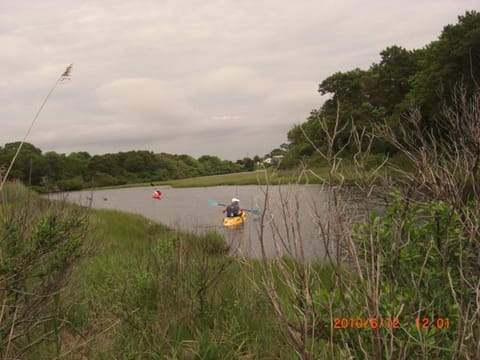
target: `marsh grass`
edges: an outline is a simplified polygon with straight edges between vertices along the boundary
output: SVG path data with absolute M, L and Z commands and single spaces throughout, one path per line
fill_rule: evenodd
M 256 171 L 217 175 L 188 178 L 155 182 L 154 186 L 163 186 L 167 185 L 176 188 L 221 186 L 224 185 L 268 185 L 301 184 L 321 184 L 325 183 L 329 176 L 329 169 L 327 165 L 323 166 L 318 166 L 311 168 L 305 173 L 301 167 L 297 169 L 274 169 L 270 168 Z M 354 185 L 360 178 L 355 169 L 354 161 L 347 156 L 339 165 L 341 170 L 342 176 L 335 174 L 330 180 L 335 184 L 341 184 Z M 383 172 L 391 178 L 399 180 L 403 178 L 409 173 L 410 169 L 405 159 L 400 159 L 394 158 L 397 162 L 395 167 L 384 167 Z M 369 160 L 367 171 L 373 174 L 375 170 L 383 161 L 382 157 L 378 156 Z M 149 182 L 104 187 L 108 188 L 147 187 L 153 184 Z
M 200 187 L 226 185 L 244 185 L 261 184 L 263 181 L 265 171 L 272 172 L 268 170 L 258 170 L 258 171 L 235 173 L 197 177 L 173 180 L 155 182 L 155 186 L 160 185 L 167 185 L 178 188 L 187 187 Z M 123 187 L 141 187 L 150 186 L 152 183 L 140 183 L 136 184 L 130 184 L 117 186 L 118 188 Z
M 87 252 L 82 243 L 88 228 L 88 217 L 86 209 L 60 202 L 50 202 L 31 193 L 20 183 L 8 183 L 0 193 L 0 299 L 1 303 L 0 330 L 0 353 L 2 358 L 24 358 L 30 353 L 43 354 L 45 350 L 50 356 L 59 354 L 61 345 L 60 334 L 66 323 L 66 315 L 70 307 L 69 301 L 63 296 L 65 287 L 70 279 L 71 272 L 79 258 Z
M 270 303 L 259 290 L 262 279 L 262 261 L 241 259 L 229 255 L 229 247 L 219 233 L 212 232 L 201 235 L 177 232 L 139 216 L 111 210 L 90 210 L 89 232 L 83 244 L 90 251 L 84 255 L 69 274 L 69 284 L 62 290 L 60 300 L 51 302 L 62 325 L 56 329 L 53 321 L 47 331 L 55 330 L 55 338 L 42 340 L 23 354 L 24 358 L 47 359 L 55 358 L 90 359 L 132 358 L 151 359 L 221 359 L 260 358 L 292 359 L 296 353 L 285 341 Z M 29 193 L 22 185 L 7 188 L 4 193 L 5 203 L 2 210 L 17 206 L 42 216 L 45 209 L 68 205 L 59 201 L 52 202 Z M 285 304 L 291 300 L 291 293 L 282 280 L 283 273 L 272 261 L 272 267 Z M 324 350 L 322 343 L 316 343 L 320 355 Z M 332 269 L 325 269 L 326 282 Z M 318 264 L 317 271 L 323 273 Z M 72 209 L 79 208 L 71 204 Z
M 72 341 L 63 348 L 64 354 L 81 344 L 80 338 L 88 338 L 93 334 L 100 334 L 76 351 L 89 358 L 110 358 L 120 356 L 124 358 L 165 358 L 192 359 L 197 358 L 220 359 L 249 358 L 290 358 L 291 352 L 284 344 L 268 301 L 260 296 L 251 282 L 257 274 L 238 259 L 228 255 L 228 246 L 220 235 L 215 232 L 199 235 L 174 232 L 161 225 L 153 223 L 140 216 L 108 210 L 93 211 L 92 220 L 93 229 L 88 241 L 96 246 L 96 254 L 83 260 L 75 271 L 69 295 L 76 305 L 71 310 L 69 320 L 71 325 L 64 335 L 65 339 L 77 338 L 77 342 Z M 258 267 L 252 260 L 252 268 Z

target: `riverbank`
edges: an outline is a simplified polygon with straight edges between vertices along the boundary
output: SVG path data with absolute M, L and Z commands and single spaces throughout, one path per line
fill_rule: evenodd
M 91 212 L 92 229 L 85 242 L 91 250 L 91 256 L 82 260 L 73 273 L 71 281 L 65 292 L 66 301 L 71 305 L 62 339 L 62 352 L 74 351 L 89 359 L 126 358 L 215 359 L 264 358 L 290 359 L 296 357 L 295 349 L 286 342 L 275 311 L 265 292 L 263 280 L 265 269 L 261 262 L 232 256 L 223 238 L 214 231 L 202 236 L 171 230 L 141 216 L 109 210 L 96 210 Z M 289 288 L 281 279 L 282 266 L 273 261 L 267 268 L 272 272 L 283 303 L 288 304 L 292 301 Z M 312 264 L 317 281 L 312 290 L 333 286 L 331 267 Z M 332 349 L 319 340 L 315 345 L 315 352 L 321 357 L 328 357 Z M 340 358 L 341 350 L 334 350 Z M 86 345 L 84 339 L 91 339 Z M 289 266 L 295 268 L 293 261 Z
M 274 171 L 271 169 L 264 169 L 255 171 L 204 176 L 197 177 L 159 181 L 141 183 L 127 184 L 115 186 L 103 187 L 112 189 L 115 188 L 142 187 L 153 185 L 156 186 L 169 186 L 177 188 L 196 187 L 205 187 L 225 185 L 263 185 L 267 183 L 278 185 L 291 183 L 296 181 L 295 172 L 291 171 Z
M 166 185 L 178 188 L 195 187 L 205 187 L 227 185 L 233 185 L 237 186 L 246 185 L 281 185 L 297 183 L 300 184 L 318 184 L 327 183 L 329 178 L 328 167 L 325 166 L 301 171 L 297 170 L 277 170 L 273 168 L 264 169 L 248 172 L 235 173 L 169 180 L 113 186 L 107 188 L 143 187 L 152 185 L 157 186 L 164 186 Z M 331 180 L 335 183 L 355 184 L 361 176 L 368 176 L 373 174 L 376 167 L 382 163 L 369 164 L 368 168 L 364 174 L 360 174 L 353 164 L 351 160 L 346 160 L 341 165 L 341 172 L 342 176 L 335 175 Z M 385 167 L 382 171 L 393 179 L 398 179 L 402 178 L 401 171 L 395 170 L 391 167 Z
M 203 236 L 176 232 L 139 216 L 108 210 L 97 210 L 92 212 L 92 231 L 88 237 L 88 244 L 93 247 L 93 255 L 83 260 L 76 269 L 66 295 L 73 305 L 68 316 L 68 325 L 64 337 L 69 340 L 62 351 L 70 351 L 82 344 L 84 338 L 92 338 L 90 343 L 81 347 L 81 353 L 88 358 L 114 358 L 120 355 L 124 358 L 154 358 L 158 357 L 179 358 L 237 358 L 247 354 L 251 358 L 280 357 L 293 352 L 284 345 L 272 311 L 266 299 L 260 296 L 250 282 L 252 261 L 248 267 L 239 260 L 228 255 L 228 247 L 219 234 L 213 232 Z
M 347 267 L 341 262 L 305 262 L 285 255 L 269 259 L 254 260 L 231 255 L 224 239 L 216 231 L 200 235 L 172 230 L 139 216 L 112 210 L 93 210 L 37 196 L 18 183 L 0 192 L 0 281 L 2 285 L 2 317 L 0 321 L 2 357 L 8 358 L 63 359 L 157 358 L 180 359 L 266 359 L 317 358 L 340 359 L 351 357 L 406 354 L 402 358 L 426 358 L 449 359 L 457 352 L 463 358 L 478 353 L 477 304 L 474 297 L 478 280 L 478 258 L 474 255 L 478 245 L 478 222 L 468 237 L 462 221 L 467 216 L 478 220 L 478 200 L 457 211 L 444 201 L 406 202 L 397 194 L 384 215 L 370 214 L 365 222 L 354 225 L 353 229 L 338 216 L 339 232 L 315 239 L 332 241 L 362 255 Z M 283 224 L 294 233 L 302 246 L 305 234 L 293 218 L 285 217 Z M 459 338 L 457 327 L 465 323 L 466 338 Z M 428 319 L 430 313 L 440 314 L 437 318 Z
M 273 309 L 263 290 L 261 262 L 230 256 L 228 246 L 216 231 L 201 235 L 175 231 L 140 216 L 112 210 L 90 210 L 60 201 L 49 201 L 30 192 L 19 183 L 2 192 L 1 216 L 11 215 L 11 220 L 18 224 L 26 239 L 39 238 L 36 248 L 50 244 L 58 237 L 66 235 L 66 242 L 55 246 L 60 258 L 74 238 L 76 245 L 81 238 L 82 249 L 70 270 L 60 274 L 65 285 L 57 291 L 39 293 L 40 299 L 48 299 L 36 311 L 35 319 L 42 319 L 42 326 L 37 326 L 29 337 L 16 336 L 16 331 L 23 332 L 23 328 L 13 326 L 16 317 L 8 311 L 0 325 L 11 330 L 10 355 L 24 351 L 23 356 L 39 359 L 66 358 L 108 359 L 113 358 L 225 359 L 248 358 L 295 358 L 295 350 L 286 342 Z M 15 296 L 15 289 L 4 289 L 4 304 L 22 309 L 27 298 L 37 295 L 30 283 L 24 283 L 24 297 Z M 71 237 L 70 224 L 75 221 L 77 211 L 88 215 L 88 231 Z M 13 243 L 16 232 L 10 232 L 10 222 L 1 222 L 0 232 L 4 246 Z M 40 260 L 41 268 L 32 270 L 34 274 L 43 270 L 47 277 L 56 261 L 54 256 L 49 264 Z M 16 252 L 15 264 L 28 264 L 30 251 Z M 2 270 L 6 268 L 7 247 L 2 247 Z M 36 215 L 25 223 L 23 213 Z M 286 291 L 284 301 L 289 301 Z M 279 288 L 285 287 L 279 280 Z M 14 220 L 18 213 L 19 221 Z

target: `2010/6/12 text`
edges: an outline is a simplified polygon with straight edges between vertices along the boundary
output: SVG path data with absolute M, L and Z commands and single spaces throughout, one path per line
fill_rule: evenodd
M 400 322 L 399 318 L 395 317 L 391 318 L 390 317 L 384 318 L 359 318 L 361 317 L 353 318 L 340 317 L 342 318 L 333 317 L 334 322 L 333 327 L 335 329 L 345 329 L 350 328 L 361 329 L 365 328 L 378 329 L 383 328 L 396 329 L 400 329 Z

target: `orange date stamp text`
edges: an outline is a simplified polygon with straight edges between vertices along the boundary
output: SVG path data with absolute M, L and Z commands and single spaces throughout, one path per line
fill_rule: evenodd
M 400 319 L 396 317 L 374 318 L 367 318 L 355 317 L 357 318 L 349 317 L 334 317 L 333 320 L 334 321 L 333 328 L 336 329 L 346 329 L 350 328 L 359 329 L 378 329 L 383 328 L 396 329 L 400 329 Z
M 333 329 L 379 329 L 383 328 L 392 329 L 400 329 L 401 325 L 399 317 L 385 317 L 373 318 L 351 317 L 333 317 Z M 415 318 L 415 326 L 420 329 L 446 329 L 450 328 L 450 321 L 448 317 L 429 318 L 425 317 L 423 318 Z

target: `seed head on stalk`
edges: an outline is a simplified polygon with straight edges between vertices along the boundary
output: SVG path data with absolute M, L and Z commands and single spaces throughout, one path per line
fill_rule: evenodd
M 1 192 L 15 161 L 34 124 L 36 120 L 40 114 L 43 108 L 57 86 L 61 81 L 65 80 L 70 78 L 71 71 L 74 63 L 70 64 L 55 82 L 48 93 L 32 120 L 30 125 L 24 137 L 20 143 L 14 156 L 11 161 L 9 166 L 5 174 L 1 180 L 0 187 L 0 192 Z

